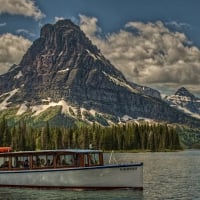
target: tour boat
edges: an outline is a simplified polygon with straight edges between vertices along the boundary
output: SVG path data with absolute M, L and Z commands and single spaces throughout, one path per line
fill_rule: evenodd
M 0 187 L 7 187 L 42 188 L 51 189 L 49 188 L 70 189 L 138 189 L 143 190 L 143 163 L 105 164 L 103 151 L 90 149 L 67 149 L 51 150 L 29 151 L 12 152 L 10 147 L 0 148 Z

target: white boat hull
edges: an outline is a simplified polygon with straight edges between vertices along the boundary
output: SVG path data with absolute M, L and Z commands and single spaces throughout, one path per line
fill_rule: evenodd
M 115 165 L 100 166 L 90 167 L 68 168 L 52 169 L 36 170 L 0 171 L 0 187 L 19 187 L 44 188 L 79 189 L 107 189 L 124 188 L 143 189 L 143 163 L 137 164 Z

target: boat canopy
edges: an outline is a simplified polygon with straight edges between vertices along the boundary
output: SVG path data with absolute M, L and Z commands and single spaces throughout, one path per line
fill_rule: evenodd
M 90 153 L 102 153 L 102 150 L 85 149 L 64 149 L 48 150 L 44 150 L 28 151 L 18 151 L 14 152 L 11 147 L 0 147 L 0 153 L 4 153 L 9 152 L 12 154 L 27 154 L 25 153 L 29 154 L 42 153 L 57 153 L 61 152 L 70 153 L 77 153 L 81 154 Z
M 81 167 L 98 166 L 103 165 L 103 153 L 101 150 L 83 149 L 67 149 L 49 150 L 31 151 L 9 152 L 10 148 L 3 148 L 0 152 L 0 171 L 3 170 L 16 170 L 27 169 L 25 170 L 31 169 L 54 168 L 70 168 Z

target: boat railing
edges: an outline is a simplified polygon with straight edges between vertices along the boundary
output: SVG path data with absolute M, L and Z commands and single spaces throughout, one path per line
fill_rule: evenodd
M 120 165 L 129 164 L 138 164 L 138 162 L 134 160 L 131 160 L 126 157 L 127 158 L 117 158 L 113 149 L 110 154 L 109 158 L 107 162 L 109 162 L 107 163 L 111 165 L 114 164 L 120 164 L 118 165 L 122 164 Z
M 109 164 L 118 164 L 118 163 L 115 157 L 113 156 L 114 152 L 113 149 L 110 154 L 109 160 Z

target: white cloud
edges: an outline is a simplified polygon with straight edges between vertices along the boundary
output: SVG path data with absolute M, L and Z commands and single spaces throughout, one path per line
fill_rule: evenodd
M 6 26 L 7 24 L 5 21 L 4 23 L 0 23 L 0 27 Z
M 33 33 L 28 30 L 24 29 L 19 29 L 15 31 L 17 32 L 16 33 L 24 35 L 29 35 L 27 36 L 33 37 L 37 35 Z
M 36 20 L 38 20 L 44 17 L 45 16 L 37 6 L 36 6 L 34 1 L 32 0 L 0 0 L 0 13 L 6 13 L 14 15 L 21 15 L 25 16 L 32 17 Z
M 97 33 L 101 32 L 101 28 L 97 26 L 97 20 L 98 22 L 97 18 L 93 17 L 88 17 L 83 15 L 79 15 L 80 19 L 81 28 L 87 35 L 92 36 L 93 36 Z
M 54 19 L 54 21 L 55 23 L 60 20 L 64 20 L 64 17 L 59 17 L 55 16 Z
M 178 22 L 174 21 L 170 21 L 172 22 L 166 22 L 165 24 L 173 27 L 177 29 L 189 29 L 192 27 L 187 23 Z
M 9 33 L 1 35 L 0 36 L 0 74 L 2 74 L 8 71 L 9 68 L 14 64 L 18 64 L 24 54 L 30 46 L 32 42 L 25 38 L 21 36 L 17 36 Z
M 200 85 L 200 50 L 197 46 L 185 45 L 189 43 L 188 39 L 184 33 L 171 31 L 160 21 L 154 23 L 130 22 L 126 24 L 124 28 L 115 33 L 109 33 L 104 38 L 100 37 L 101 28 L 97 27 L 98 19 L 93 17 L 92 18 L 80 15 L 80 24 L 81 28 L 98 48 L 100 48 L 102 52 L 118 69 L 122 71 L 128 80 L 141 84 L 162 89 L 171 86 L 174 90 L 183 85 L 192 91 L 198 92 L 200 95 L 199 83 Z

